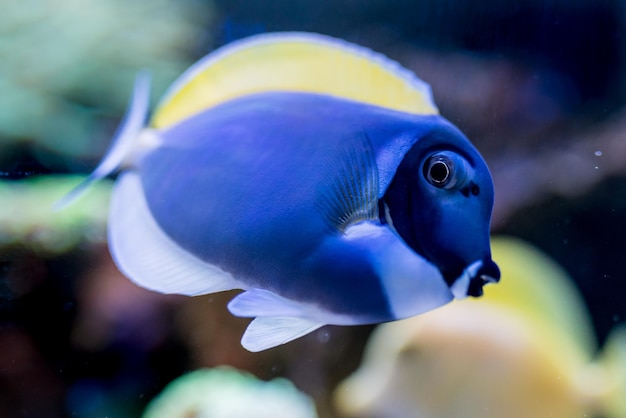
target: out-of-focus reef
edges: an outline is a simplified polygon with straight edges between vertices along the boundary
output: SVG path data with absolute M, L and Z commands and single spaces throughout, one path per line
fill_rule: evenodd
M 88 191 L 82 199 L 63 210 L 53 210 L 54 203 L 69 190 L 81 181 L 83 177 L 73 176 L 36 176 L 15 181 L 0 180 L 0 194 L 2 201 L 0 208 L 0 249 L 5 252 L 13 248 L 31 251 L 42 256 L 52 256 L 64 253 L 80 243 L 91 244 L 103 244 L 106 240 L 106 222 L 111 182 L 104 181 L 97 184 Z
M 275 418 L 317 418 L 314 404 L 310 398 L 299 391 L 287 379 L 275 379 L 264 382 L 251 375 L 231 368 L 222 367 L 213 369 L 200 369 L 182 376 L 171 383 L 148 406 L 142 417 L 147 418 L 186 418 L 190 416 L 200 418 L 231 418 L 236 417 Z
M 43 158 L 43 153 L 60 153 L 64 157 L 55 161 L 62 169 L 64 161 L 72 166 L 70 158 L 98 158 L 110 138 L 111 130 L 126 105 L 136 71 L 147 68 L 153 76 L 156 98 L 188 66 L 191 60 L 207 42 L 210 11 L 209 2 L 189 0 L 174 2 L 165 0 L 147 1 L 94 0 L 78 1 L 33 0 L 24 2 L 4 2 L 0 16 L 0 120 L 0 147 L 5 148 L 20 143 L 28 145 Z M 0 163 L 6 158 L 0 155 Z

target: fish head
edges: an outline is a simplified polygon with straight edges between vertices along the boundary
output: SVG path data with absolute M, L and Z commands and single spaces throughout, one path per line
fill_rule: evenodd
M 417 140 L 404 157 L 382 200 L 384 207 L 386 221 L 405 242 L 412 249 L 437 267 L 457 298 L 482 295 L 482 288 L 484 284 L 500 281 L 500 271 L 491 258 L 490 241 L 490 222 L 494 199 L 493 182 L 485 161 L 465 136 L 451 124 L 443 122 Z

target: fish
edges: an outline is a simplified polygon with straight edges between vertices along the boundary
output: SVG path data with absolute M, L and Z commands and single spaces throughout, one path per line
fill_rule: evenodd
M 510 418 L 543 417 L 560 418 L 591 417 L 622 418 L 626 415 L 626 325 L 618 324 L 610 332 L 603 346 L 598 347 L 590 314 L 576 285 L 566 271 L 549 256 L 533 245 L 514 237 L 492 236 L 492 251 L 506 280 L 499 285 L 487 288 L 481 300 L 466 299 L 418 317 L 381 325 L 374 330 L 366 345 L 362 363 L 356 371 L 339 384 L 334 393 L 334 402 L 341 416 L 351 417 L 426 418 L 496 418 L 505 416 Z
M 460 298 L 481 296 L 483 285 L 499 281 L 500 273 L 490 254 L 489 233 L 494 194 L 493 181 L 484 159 L 461 131 L 439 114 L 429 86 L 406 68 L 371 49 L 316 33 L 278 32 L 252 36 L 220 47 L 193 65 L 174 82 L 149 118 L 149 74 L 138 74 L 128 111 L 104 158 L 86 180 L 59 202 L 59 208 L 69 204 L 95 181 L 119 171 L 112 193 L 108 225 L 109 250 L 120 271 L 139 285 L 155 291 L 193 296 L 236 289 L 244 290 L 230 301 L 228 308 L 234 316 L 253 318 L 240 342 L 248 351 L 261 351 L 292 341 L 325 325 L 351 325 L 383 323 L 420 314 Z

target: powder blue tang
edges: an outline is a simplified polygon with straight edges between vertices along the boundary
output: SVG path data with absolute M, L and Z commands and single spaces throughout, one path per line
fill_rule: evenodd
M 410 112 L 344 94 L 301 88 L 258 88 L 205 105 L 164 126 L 143 126 L 147 105 L 147 80 L 140 78 L 126 123 L 108 155 L 86 184 L 122 166 L 113 192 L 109 228 L 110 250 L 120 270 L 139 285 L 161 292 L 197 295 L 232 289 L 245 289 L 227 306 L 235 316 L 254 317 L 241 342 L 250 351 L 259 351 L 285 343 L 327 324 L 346 325 L 378 323 L 413 316 L 446 304 L 454 298 L 481 295 L 483 284 L 499 281 L 500 274 L 490 255 L 489 228 L 493 199 L 492 180 L 483 158 L 460 131 L 434 111 Z M 259 42 L 281 46 L 292 40 L 322 46 L 368 59 L 365 65 L 377 65 L 406 81 L 406 75 L 387 60 L 364 49 L 314 34 L 260 35 L 226 51 L 237 55 L 241 49 L 254 49 Z M 181 91 L 198 80 L 198 68 L 176 85 L 174 91 Z M 218 55 L 199 65 L 202 71 L 223 59 Z M 418 90 L 417 80 L 407 81 Z

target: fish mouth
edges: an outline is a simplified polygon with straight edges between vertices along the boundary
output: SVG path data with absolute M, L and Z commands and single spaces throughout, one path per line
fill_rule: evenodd
M 483 295 L 483 286 L 491 283 L 495 283 L 499 282 L 501 275 L 499 268 L 490 258 L 483 260 L 478 260 L 470 264 L 463 272 L 459 278 L 455 281 L 451 287 L 451 291 L 456 299 L 462 299 L 468 296 L 478 297 Z
M 482 264 L 470 281 L 467 291 L 467 296 L 478 297 L 483 295 L 483 286 L 492 283 L 498 283 L 500 279 L 501 275 L 499 268 L 491 259 L 486 259 Z

